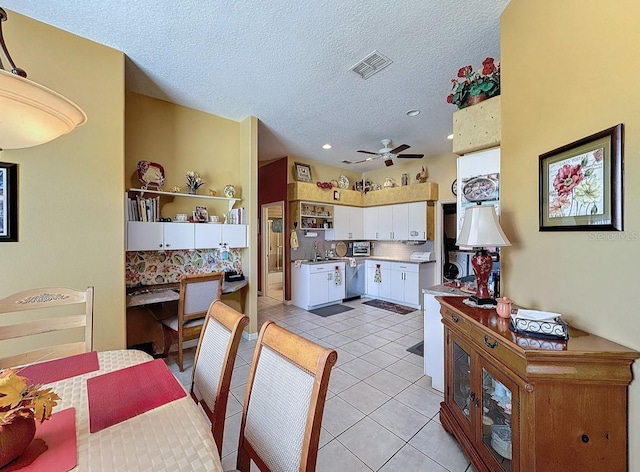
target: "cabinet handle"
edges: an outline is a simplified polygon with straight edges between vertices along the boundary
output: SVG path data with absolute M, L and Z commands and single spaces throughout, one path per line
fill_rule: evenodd
M 161 244 L 159 244 L 159 247 L 161 248 L 164 246 Z
M 458 323 L 460 319 L 459 316 L 455 315 L 456 314 L 451 314 L 451 319 L 454 323 Z
M 165 247 L 170 247 L 170 244 L 166 244 Z
M 492 341 L 494 342 L 489 342 L 489 338 L 488 335 L 485 335 L 484 338 L 484 343 L 488 348 L 493 349 L 498 346 L 498 341 L 496 340 Z

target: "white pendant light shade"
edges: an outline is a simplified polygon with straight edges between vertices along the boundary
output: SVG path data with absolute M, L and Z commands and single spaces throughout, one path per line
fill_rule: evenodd
M 12 73 L 0 69 L 0 149 L 15 149 L 31 147 L 48 142 L 62 135 L 70 132 L 87 121 L 87 116 L 77 105 L 61 95 L 43 86 Z

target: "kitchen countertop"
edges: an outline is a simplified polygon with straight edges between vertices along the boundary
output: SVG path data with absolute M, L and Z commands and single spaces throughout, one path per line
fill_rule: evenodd
M 438 285 L 422 289 L 422 294 L 429 294 L 439 296 L 445 295 L 446 296 L 454 296 L 467 297 L 473 294 L 471 294 L 464 292 L 458 288 L 446 285 L 445 283 Z
M 358 261 L 375 260 L 394 262 L 407 263 L 417 264 L 432 263 L 436 261 L 426 261 L 407 259 L 388 257 L 384 257 L 370 256 L 368 257 L 358 256 L 353 258 Z M 305 260 L 301 260 L 301 264 L 310 265 L 329 263 L 336 262 L 348 262 L 351 258 L 349 257 L 334 257 L 328 259 L 315 261 Z M 295 260 L 291 262 L 296 262 Z
M 131 287 L 127 287 L 126 306 L 128 307 L 139 306 L 179 300 L 179 283 L 168 283 L 170 284 L 149 285 L 145 286 Z M 223 295 L 232 293 L 242 289 L 248 285 L 247 279 L 233 282 L 223 281 L 222 291 Z

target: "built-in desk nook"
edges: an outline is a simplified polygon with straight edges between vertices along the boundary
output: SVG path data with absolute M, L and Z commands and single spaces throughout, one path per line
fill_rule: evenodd
M 150 285 L 131 287 L 127 288 L 126 304 L 127 310 L 127 347 L 146 345 L 151 343 L 154 356 L 162 353 L 164 349 L 164 341 L 162 325 L 159 320 L 173 315 L 177 310 L 177 303 L 179 299 L 179 283 L 167 283 L 169 284 Z M 249 281 L 245 280 L 231 282 L 224 280 L 222 291 L 222 300 L 226 303 L 244 313 L 246 300 L 246 293 Z

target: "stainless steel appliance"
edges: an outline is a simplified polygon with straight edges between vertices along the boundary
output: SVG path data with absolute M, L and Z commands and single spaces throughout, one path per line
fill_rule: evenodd
M 371 243 L 367 241 L 362 241 L 358 242 L 353 242 L 352 257 L 366 257 L 370 256 Z
M 365 283 L 366 273 L 365 260 L 352 259 L 352 260 L 346 262 L 345 276 L 346 282 L 346 295 L 345 299 L 351 299 L 363 296 L 365 292 Z

